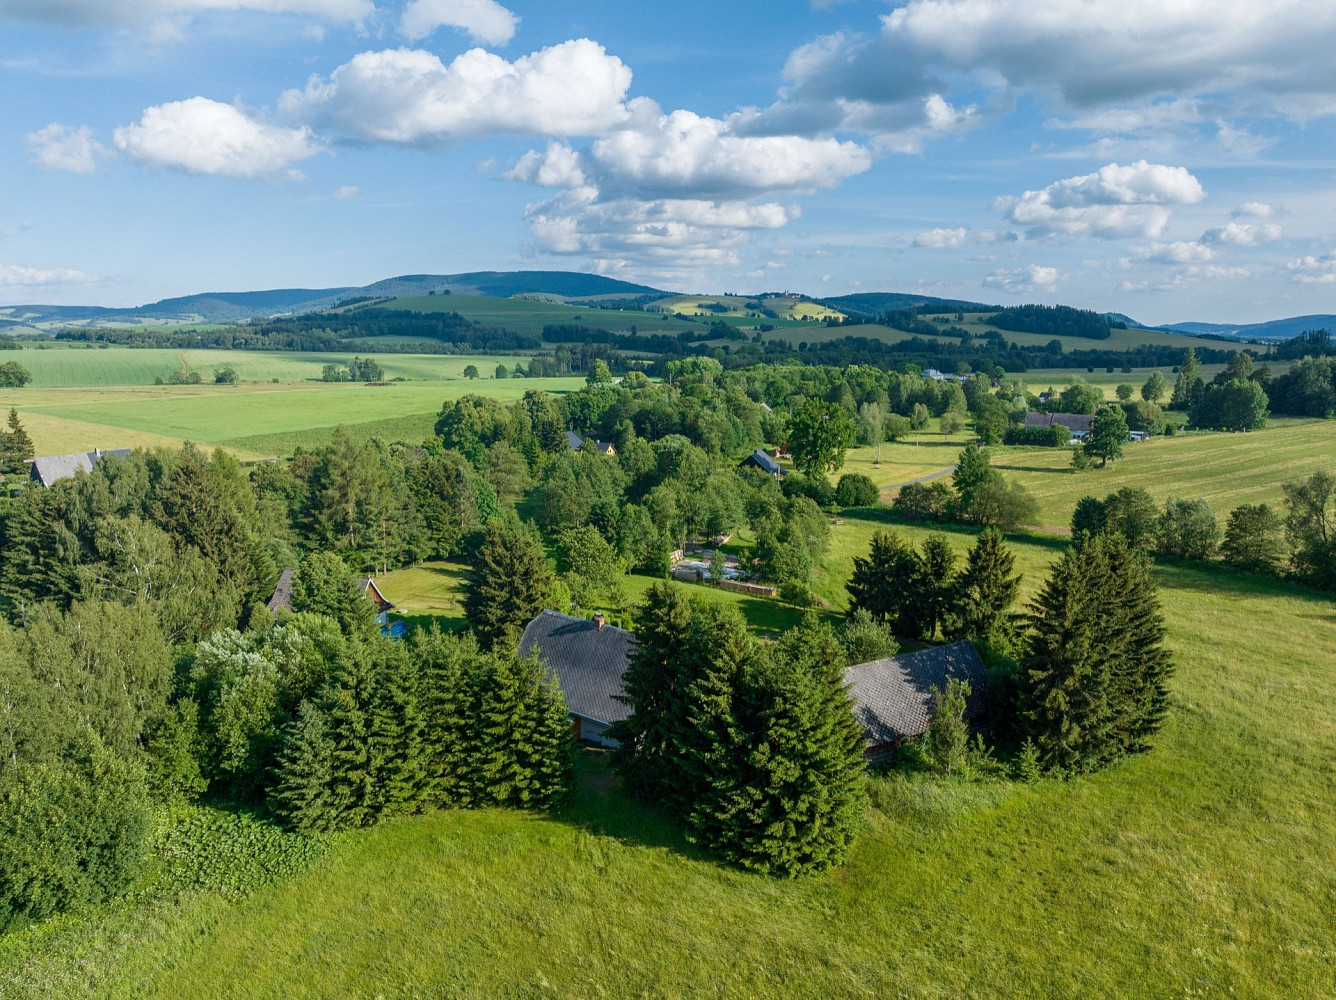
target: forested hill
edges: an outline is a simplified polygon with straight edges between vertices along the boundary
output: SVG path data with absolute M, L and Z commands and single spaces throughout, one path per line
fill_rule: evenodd
M 241 322 L 251 318 L 293 315 L 327 309 L 347 299 L 399 297 L 445 292 L 501 297 L 529 294 L 582 299 L 656 298 L 670 294 L 660 289 L 593 274 L 558 271 L 487 271 L 450 274 L 417 274 L 392 277 L 363 286 L 345 286 L 311 289 L 282 289 L 241 292 L 213 292 L 170 298 L 133 308 L 110 308 L 98 306 L 23 305 L 6 308 L 0 318 L 29 324 L 193 320 L 210 323 Z
M 852 316 L 867 318 L 876 318 L 888 313 L 912 310 L 928 307 L 928 311 L 946 312 L 951 311 L 980 312 L 992 310 L 1000 307 L 964 300 L 944 299 L 931 296 L 889 292 L 866 292 L 815 300 L 819 303 Z
M 987 319 L 990 324 L 1004 330 L 1052 336 L 1078 337 L 1101 340 L 1110 338 L 1111 329 L 1127 329 L 1125 322 L 1111 320 L 1104 314 L 1063 306 L 1049 306 L 1030 304 L 1002 309 Z

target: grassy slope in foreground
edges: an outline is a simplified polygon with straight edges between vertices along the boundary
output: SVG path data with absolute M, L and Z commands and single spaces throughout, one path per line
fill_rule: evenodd
M 1336 734 L 1336 612 L 1330 599 L 1277 583 L 1190 568 L 1159 568 L 1178 672 L 1175 710 L 1156 750 L 1097 776 L 1030 787 L 928 781 L 886 786 L 848 866 L 821 878 L 787 882 L 740 874 L 694 856 L 654 814 L 589 781 L 576 808 L 560 820 L 487 811 L 430 815 L 350 836 L 311 871 L 233 905 L 207 895 L 153 908 L 114 907 L 99 925 L 88 917 L 66 919 L 0 943 L 0 993 L 19 995 L 314 997 L 351 995 L 916 997 L 1329 996 L 1336 959 L 1329 936 L 1336 912 L 1336 795 L 1330 765 Z M 1057 550 L 1041 540 L 1017 543 L 1019 562 L 1033 586 Z

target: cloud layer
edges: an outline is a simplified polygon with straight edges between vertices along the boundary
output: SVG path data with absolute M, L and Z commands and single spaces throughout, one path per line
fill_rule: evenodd
M 95 172 L 99 160 L 107 154 L 106 147 L 93 138 L 92 130 L 87 126 L 72 128 L 53 122 L 44 128 L 27 135 L 26 140 L 30 156 L 30 162 L 44 169 L 69 172 L 79 174 L 89 174 Z
M 561 136 L 601 134 L 628 120 L 630 113 L 624 102 L 632 78 L 630 68 L 595 42 L 581 38 L 543 49 L 510 62 L 479 47 L 465 52 L 447 65 L 429 51 L 404 49 L 363 52 L 333 71 L 327 79 L 313 76 L 304 89 L 287 91 L 280 99 L 280 108 L 298 121 L 360 141 L 409 144 L 443 142 L 494 135 Z
M 427 37 L 443 26 L 462 29 L 477 42 L 493 45 L 504 45 L 513 38 L 519 19 L 513 13 L 493 0 L 410 0 L 403 12 L 400 23 L 400 31 L 408 40 L 416 41 Z
M 116 149 L 144 166 L 176 168 L 191 173 L 255 179 L 294 179 L 300 177 L 293 165 L 319 152 L 321 148 L 306 128 L 285 128 L 262 121 L 233 106 L 200 97 L 146 108 L 139 122 L 116 129 L 113 136 Z
M 1027 191 L 1018 198 L 1000 198 L 994 205 L 1014 224 L 1024 227 L 1032 238 L 1090 236 L 1107 239 L 1160 237 L 1171 215 L 1171 206 L 1196 204 L 1206 197 L 1200 182 L 1186 168 L 1149 163 L 1143 160 L 1129 165 L 1109 164 L 1090 174 L 1060 180 L 1040 190 Z

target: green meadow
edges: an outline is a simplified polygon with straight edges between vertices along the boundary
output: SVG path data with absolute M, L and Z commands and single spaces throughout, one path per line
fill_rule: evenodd
M 230 351 L 191 351 L 55 348 L 23 351 L 22 362 L 34 374 L 34 383 L 21 390 L 0 389 L 0 408 L 17 407 L 40 455 L 95 448 L 177 446 L 184 440 L 225 447 L 244 459 L 288 455 L 298 446 L 316 447 L 330 440 L 338 424 L 347 425 L 355 436 L 414 441 L 429 435 L 442 402 L 471 392 L 510 402 L 532 388 L 560 394 L 583 386 L 583 378 L 497 380 L 491 377 L 498 363 L 511 367 L 521 357 L 376 354 L 389 380 L 400 376 L 408 380 L 379 386 L 318 382 L 324 363 L 346 363 L 352 355 L 297 354 Z M 183 363 L 206 379 L 203 385 L 152 385 L 153 378 L 182 368 Z M 215 368 L 233 367 L 241 381 L 238 385 L 209 385 Z M 464 379 L 464 367 L 474 363 L 483 377 Z
M 1040 503 L 1040 526 L 1050 530 L 1065 530 L 1077 500 L 1086 495 L 1104 496 L 1125 486 L 1144 488 L 1160 501 L 1170 497 L 1207 499 L 1222 522 L 1231 509 L 1242 504 L 1268 503 L 1278 508 L 1283 500 L 1282 483 L 1336 465 L 1336 421 L 1273 420 L 1266 429 L 1245 433 L 1207 433 L 1162 437 L 1126 445 L 1123 458 L 1106 467 L 1077 472 L 1071 468 L 1069 449 L 997 448 L 992 464 L 1022 481 Z
M 893 777 L 874 780 L 866 830 L 847 865 L 825 876 L 789 882 L 744 874 L 700 857 L 651 806 L 624 799 L 599 758 L 587 759 L 578 801 L 555 818 L 492 811 L 436 813 L 338 837 L 304 872 L 244 893 L 156 888 L 149 878 L 137 898 L 0 939 L 0 995 L 20 997 L 312 997 L 345 996 L 668 997 L 1315 997 L 1332 995 L 1336 961 L 1330 930 L 1336 920 L 1336 777 L 1336 608 L 1331 599 L 1287 584 L 1192 566 L 1157 567 L 1176 663 L 1173 713 L 1154 750 L 1099 775 L 1033 785 Z M 820 589 L 835 598 L 851 555 L 862 550 L 878 521 L 874 512 L 847 512 L 834 534 Z M 1057 539 L 1023 536 L 1012 540 L 1030 594 L 1060 549 Z M 404 593 L 423 603 L 457 568 L 403 580 Z M 970 544 L 968 534 L 951 533 L 956 548 Z

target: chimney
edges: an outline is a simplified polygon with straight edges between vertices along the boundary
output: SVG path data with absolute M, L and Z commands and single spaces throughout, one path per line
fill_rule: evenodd
M 594 622 L 597 628 L 601 630 L 605 624 L 605 615 L 601 612 L 596 612 L 594 616 Z

